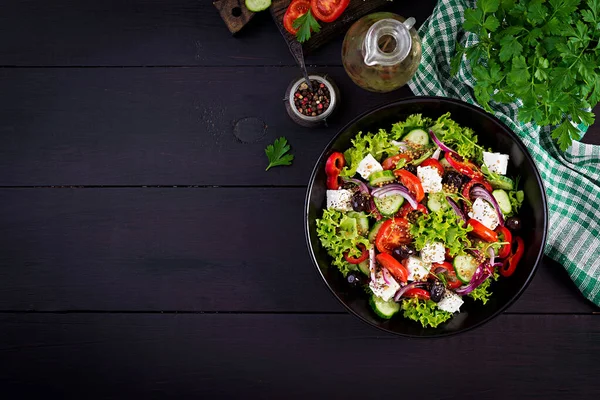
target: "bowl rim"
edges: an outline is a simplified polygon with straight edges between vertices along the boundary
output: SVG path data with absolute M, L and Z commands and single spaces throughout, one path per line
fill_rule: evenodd
M 537 271 L 539 263 L 543 255 L 547 237 L 548 215 L 546 190 L 541 176 L 533 158 L 519 137 L 499 119 L 495 116 L 478 107 L 461 100 L 436 96 L 412 96 L 379 105 L 359 115 L 343 126 L 332 138 L 327 144 L 316 161 L 310 176 L 304 204 L 304 222 L 306 243 L 313 264 L 329 291 L 349 312 L 363 322 L 382 331 L 395 335 L 411 338 L 439 338 L 451 336 L 467 332 L 484 325 L 501 314 L 514 303 L 528 287 Z M 476 113 L 491 119 L 505 129 L 533 166 L 535 179 L 541 189 L 544 227 L 542 235 L 541 245 L 532 268 L 523 285 L 509 301 L 495 312 L 481 321 L 469 327 L 462 330 L 432 335 L 416 335 L 397 332 L 378 325 L 364 318 L 345 303 L 332 288 L 319 267 L 318 261 L 311 245 L 308 214 L 315 178 L 318 172 L 319 163 L 331 148 L 340 135 L 360 120 L 373 113 L 402 104 L 428 102 L 432 101 L 449 103 L 467 108 Z

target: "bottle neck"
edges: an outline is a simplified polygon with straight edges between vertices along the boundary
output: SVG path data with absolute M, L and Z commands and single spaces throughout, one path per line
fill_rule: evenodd
M 363 49 L 364 61 L 366 65 L 371 66 L 379 65 L 382 66 L 391 66 L 396 65 L 403 61 L 409 54 L 412 46 L 412 39 L 409 31 L 415 22 L 414 18 L 410 18 L 403 23 L 395 19 L 387 18 L 376 22 L 368 30 L 363 43 Z

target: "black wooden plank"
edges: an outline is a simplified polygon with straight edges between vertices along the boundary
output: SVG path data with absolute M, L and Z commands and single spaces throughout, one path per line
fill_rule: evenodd
M 347 315 L 109 315 L 0 315 L 2 331 L 0 342 L 0 379 L 4 393 L 23 398 L 30 396 L 49 398 L 143 398 L 163 396 L 193 398 L 374 398 L 396 396 L 429 399 L 499 399 L 518 398 L 563 399 L 594 399 L 599 397 L 600 316 L 527 316 L 505 315 L 479 329 L 454 337 L 432 340 L 409 340 L 384 334 Z
M 128 1 L 56 0 L 51 2 L 42 0 L 11 0 L 4 3 L 0 13 L 0 24 L 3 33 L 0 37 L 0 66 L 136 66 L 159 65 L 296 65 L 294 60 L 268 12 L 258 14 L 241 33 L 233 38 L 210 0 L 134 0 Z M 435 0 L 427 0 L 416 3 L 394 2 L 389 7 L 404 15 L 417 17 L 419 25 L 432 12 Z M 307 58 L 309 64 L 341 65 L 340 53 L 342 37 L 340 37 Z
M 305 191 L 301 188 L 258 189 L 238 188 L 55 189 L 40 188 L 36 189 L 0 189 L 0 240 L 3 246 L 0 255 L 0 310 L 30 310 L 47 311 L 80 310 L 178 311 L 341 312 L 345 311 L 330 294 L 309 259 L 303 232 L 303 204 Z M 508 312 L 527 313 L 588 313 L 599 310 L 581 296 L 561 267 L 546 260 L 528 290 Z

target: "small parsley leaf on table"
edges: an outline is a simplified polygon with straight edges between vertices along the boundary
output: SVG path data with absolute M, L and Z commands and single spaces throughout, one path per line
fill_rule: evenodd
M 321 28 L 317 20 L 313 16 L 310 10 L 309 11 L 297 18 L 293 23 L 293 27 L 298 30 L 296 35 L 298 42 L 302 43 L 310 39 L 311 35 L 311 32 L 318 33 Z
M 266 149 L 265 148 L 265 153 L 269 161 L 266 171 L 268 171 L 271 167 L 280 166 L 291 165 L 294 155 L 290 154 L 285 154 L 290 150 L 290 146 L 289 146 L 285 137 L 281 137 L 275 140 L 274 144 L 268 145 Z

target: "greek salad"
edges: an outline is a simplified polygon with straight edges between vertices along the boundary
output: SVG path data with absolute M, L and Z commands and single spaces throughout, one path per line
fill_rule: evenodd
M 332 259 L 332 263 L 346 278 L 349 285 L 367 291 L 374 313 L 387 320 L 397 314 L 420 323 L 425 327 L 436 327 L 458 313 L 465 300 L 486 302 L 490 299 L 492 281 L 513 275 L 524 252 L 524 244 L 519 234 L 521 223 L 518 214 L 525 194 L 518 187 L 518 179 L 506 176 L 509 156 L 482 147 L 472 129 L 458 125 L 448 113 L 435 120 L 417 114 L 376 133 L 358 133 L 347 151 L 331 153 L 325 167 L 327 178 L 326 207 L 317 222 L 317 233 L 321 243 Z

